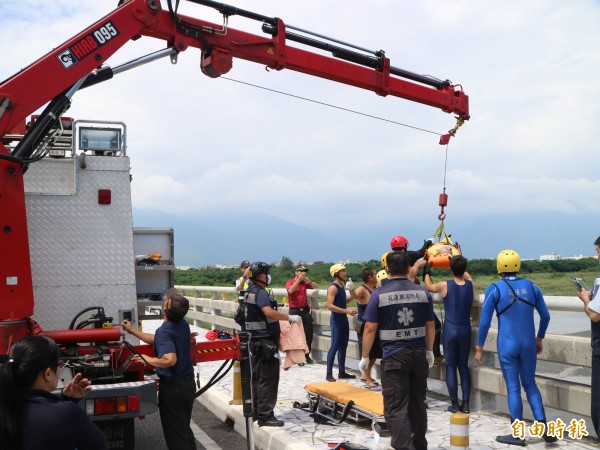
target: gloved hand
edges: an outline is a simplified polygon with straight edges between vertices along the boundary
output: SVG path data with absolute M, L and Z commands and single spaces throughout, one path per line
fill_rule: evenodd
M 431 268 L 433 267 L 433 263 L 429 262 L 427 262 L 424 267 L 423 270 L 423 281 L 425 281 L 425 277 L 428 273 L 430 275 Z
M 363 359 L 362 357 L 359 363 L 359 369 L 363 377 L 366 372 L 368 365 L 370 361 L 368 357 L 364 357 Z
M 301 323 L 302 321 L 302 320 L 301 316 L 297 315 L 289 315 L 288 321 L 290 322 L 288 323 Z
M 426 249 L 433 245 L 433 239 L 431 238 L 429 238 L 424 240 L 424 248 Z
M 434 355 L 432 351 L 426 351 L 426 357 L 428 364 L 430 370 L 433 366 L 434 362 Z
M 354 284 L 351 278 L 350 277 L 346 283 L 345 288 L 345 289 L 349 290 L 353 290 L 354 288 Z

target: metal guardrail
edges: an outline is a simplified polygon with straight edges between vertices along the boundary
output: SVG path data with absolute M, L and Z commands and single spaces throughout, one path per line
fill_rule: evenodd
M 208 324 L 213 328 L 240 329 L 232 318 L 237 308 L 237 293 L 233 287 L 199 286 L 176 286 L 177 289 L 189 298 L 192 306 L 188 315 L 199 327 Z M 586 417 L 590 416 L 591 385 L 538 375 L 536 379 L 546 407 Z M 497 361 L 496 346 L 497 329 L 491 328 L 485 343 L 485 354 L 486 366 L 481 367 L 470 363 L 473 396 L 483 409 L 497 409 L 494 398 L 498 395 L 506 396 L 506 387 Z M 537 357 L 540 361 L 565 365 L 565 371 L 575 368 L 591 368 L 590 337 L 547 334 L 544 340 L 544 351 Z M 320 310 L 313 310 L 315 333 L 313 341 L 313 351 L 326 353 L 330 346 L 330 339 L 328 335 L 330 313 L 322 303 Z M 581 312 L 580 302 L 574 301 L 574 297 L 545 297 L 549 311 L 568 311 Z M 473 322 L 472 341 L 474 346 L 477 338 L 477 327 L 483 302 L 483 295 L 479 295 L 474 303 L 472 316 Z M 430 379 L 445 381 L 445 367 L 439 366 L 430 371 Z M 359 360 L 357 341 L 350 341 L 347 350 L 347 358 Z M 318 299 L 326 299 L 326 290 L 315 289 L 307 291 L 309 296 Z M 275 288 L 272 293 L 278 298 L 287 296 L 287 290 Z M 433 302 L 440 303 L 443 299 L 436 293 Z M 354 317 L 349 317 L 351 330 L 353 328 Z

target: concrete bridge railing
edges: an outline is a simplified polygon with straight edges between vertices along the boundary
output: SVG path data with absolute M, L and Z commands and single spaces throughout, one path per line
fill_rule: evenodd
M 190 299 L 192 307 L 188 315 L 197 326 L 215 329 L 240 329 L 232 318 L 237 308 L 236 293 L 233 287 L 197 286 L 176 286 L 176 288 Z M 506 407 L 506 400 L 497 396 L 507 396 L 506 387 L 498 364 L 496 343 L 497 329 L 491 328 L 485 343 L 485 366 L 481 367 L 475 364 L 472 358 L 469 366 L 472 380 L 471 406 L 485 410 L 499 411 Z M 564 420 L 565 411 L 577 419 L 584 418 L 589 423 L 588 432 L 593 431 L 589 418 L 591 391 L 590 385 L 544 375 L 537 375 L 536 380 L 546 406 L 548 419 L 560 417 Z M 538 357 L 538 367 L 546 361 L 550 366 L 560 364 L 563 372 L 567 373 L 574 368 L 591 368 L 590 337 L 584 337 L 547 334 L 544 343 L 544 350 Z M 330 347 L 330 339 L 328 335 L 330 314 L 325 305 L 326 290 L 308 290 L 310 296 L 320 302 L 320 310 L 313 310 L 315 334 L 312 346 L 314 357 L 322 361 Z M 581 312 L 580 302 L 576 302 L 573 297 L 545 297 L 548 308 L 552 311 L 574 311 Z M 445 366 L 441 365 L 433 368 L 430 372 L 430 389 L 447 394 L 445 390 Z M 484 296 L 479 296 L 473 307 L 472 319 L 473 327 L 472 346 L 476 344 L 478 323 Z M 358 346 L 356 340 L 351 340 L 348 346 L 347 353 L 348 365 L 355 368 L 359 359 Z M 279 299 L 287 295 L 286 289 L 274 289 L 273 294 Z M 440 303 L 442 299 L 436 294 L 433 302 Z M 349 317 L 351 331 L 353 328 L 354 317 Z

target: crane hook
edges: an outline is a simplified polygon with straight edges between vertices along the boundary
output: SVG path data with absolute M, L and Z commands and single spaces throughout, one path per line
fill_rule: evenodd
M 453 129 L 449 130 L 447 134 L 441 135 L 440 138 L 439 144 L 442 145 L 447 145 L 449 142 L 451 137 L 455 136 L 456 131 L 464 124 L 465 118 L 463 117 L 455 117 L 457 118 L 457 122 Z
M 439 206 L 441 207 L 441 211 L 439 215 L 438 216 L 438 220 L 443 221 L 446 217 L 446 213 L 445 215 L 444 209 L 447 205 L 448 200 L 448 196 L 445 192 L 445 188 L 444 187 L 444 192 L 439 195 Z

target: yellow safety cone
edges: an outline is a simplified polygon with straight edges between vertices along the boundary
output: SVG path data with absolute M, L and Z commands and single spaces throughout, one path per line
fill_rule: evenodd
M 236 360 L 233 365 L 233 399 L 228 403 L 231 405 L 243 405 L 242 397 L 241 374 L 240 366 L 240 362 Z
M 451 450 L 466 450 L 469 445 L 469 414 L 458 412 L 450 415 L 450 446 Z

